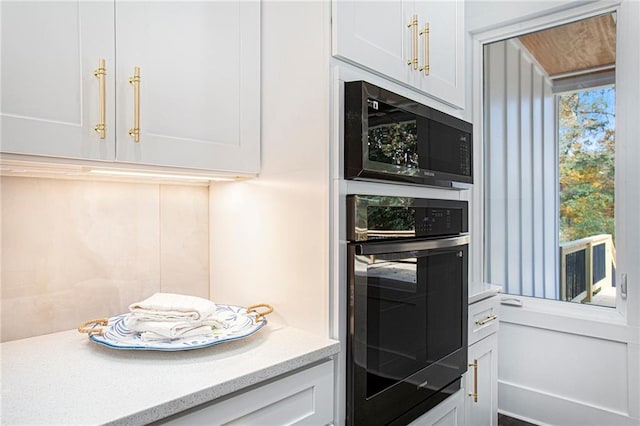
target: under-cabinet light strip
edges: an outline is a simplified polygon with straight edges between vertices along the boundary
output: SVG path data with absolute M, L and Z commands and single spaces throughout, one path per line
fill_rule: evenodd
M 169 179 L 199 180 L 218 181 L 232 181 L 236 179 L 226 177 L 213 177 L 194 175 L 184 175 L 168 174 L 144 172 L 140 172 L 99 169 L 91 169 L 90 173 L 105 175 L 119 176 L 138 177 L 164 178 Z

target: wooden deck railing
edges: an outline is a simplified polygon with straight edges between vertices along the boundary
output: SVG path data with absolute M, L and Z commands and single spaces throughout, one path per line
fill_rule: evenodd
M 592 302 L 592 297 L 604 288 L 614 286 L 615 265 L 615 248 L 611 234 L 602 234 L 560 244 L 560 261 L 561 265 L 560 280 L 561 300 L 588 303 Z

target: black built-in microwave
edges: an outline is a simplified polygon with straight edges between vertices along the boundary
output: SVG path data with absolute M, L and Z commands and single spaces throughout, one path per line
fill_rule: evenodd
M 456 183 L 469 184 L 473 183 L 472 144 L 472 124 L 366 82 L 362 81 L 345 82 L 344 159 L 344 179 L 351 179 L 400 182 L 420 185 L 446 187 L 456 187 Z

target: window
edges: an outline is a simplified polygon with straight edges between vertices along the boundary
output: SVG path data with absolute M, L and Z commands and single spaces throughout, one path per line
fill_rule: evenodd
M 502 286 L 506 293 L 615 307 L 615 232 L 614 228 L 615 102 L 614 70 L 615 66 L 615 20 L 612 13 L 486 45 L 484 49 L 484 132 L 485 280 Z M 575 51 L 591 53 L 592 63 L 585 64 L 584 57 L 574 56 Z
M 559 171 L 559 231 L 560 253 L 560 300 L 588 303 L 604 306 L 615 306 L 615 267 L 616 263 L 614 202 L 615 194 L 615 87 L 608 87 L 557 94 L 558 117 Z

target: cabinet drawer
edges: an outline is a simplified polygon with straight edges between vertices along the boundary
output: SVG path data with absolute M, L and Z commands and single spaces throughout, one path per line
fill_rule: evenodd
M 324 425 L 333 423 L 333 361 L 328 361 L 310 368 L 221 401 L 212 401 L 157 423 L 165 425 L 254 425 L 311 424 Z
M 470 345 L 497 331 L 498 327 L 498 316 L 499 298 L 495 296 L 482 300 L 470 305 L 468 318 L 469 322 L 468 327 L 468 344 Z

